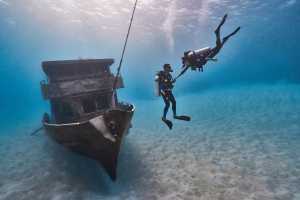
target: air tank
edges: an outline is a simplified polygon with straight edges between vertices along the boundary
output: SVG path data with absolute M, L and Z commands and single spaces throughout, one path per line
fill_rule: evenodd
M 209 47 L 205 47 L 200 49 L 188 51 L 184 53 L 184 57 L 182 58 L 183 60 L 183 64 L 186 66 L 192 66 L 197 67 L 201 66 L 206 63 L 205 57 L 206 58 L 208 56 L 211 51 L 211 48 Z
M 160 96 L 159 81 L 159 77 L 158 73 L 155 77 L 154 82 L 154 92 L 155 96 L 158 96 L 156 97 Z

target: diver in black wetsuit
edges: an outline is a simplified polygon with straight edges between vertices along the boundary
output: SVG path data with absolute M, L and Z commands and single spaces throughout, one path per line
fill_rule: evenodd
M 240 27 L 238 27 L 231 33 L 223 38 L 221 42 L 220 34 L 220 30 L 221 26 L 225 23 L 226 20 L 228 15 L 226 14 L 225 14 L 222 19 L 221 23 L 219 24 L 217 28 L 214 32 L 216 36 L 216 46 L 213 48 L 211 50 L 206 60 L 208 60 L 214 58 L 219 52 L 225 43 L 229 38 L 237 33 L 240 29 Z
M 182 57 L 183 67 L 183 69 L 179 76 L 183 75 L 187 70 L 189 67 L 193 70 L 197 69 L 203 71 L 203 67 L 207 62 L 208 61 L 216 61 L 218 60 L 214 58 L 219 52 L 222 48 L 224 44 L 228 41 L 229 38 L 237 33 L 240 29 L 240 27 L 237 27 L 233 32 L 226 36 L 221 40 L 220 31 L 220 30 L 222 26 L 225 22 L 227 18 L 227 14 L 225 14 L 222 19 L 222 20 L 214 32 L 215 32 L 216 38 L 216 46 L 212 48 L 205 48 L 194 51 L 188 51 L 184 53 L 184 57 Z
M 171 121 L 167 119 L 167 113 L 169 109 L 170 105 L 170 103 L 172 103 L 172 107 L 173 115 L 174 119 L 184 120 L 186 121 L 190 121 L 190 117 L 186 116 L 177 116 L 176 111 L 176 101 L 174 96 L 172 92 L 174 85 L 175 80 L 172 77 L 171 72 L 173 72 L 173 71 L 170 64 L 165 64 L 163 67 L 163 71 L 160 71 L 157 73 L 156 80 L 158 83 L 159 95 L 161 95 L 164 101 L 165 105 L 163 114 L 162 121 L 165 122 L 169 129 L 172 129 L 173 125 Z

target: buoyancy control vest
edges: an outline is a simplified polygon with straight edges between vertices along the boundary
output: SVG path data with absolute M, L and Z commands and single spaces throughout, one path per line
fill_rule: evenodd
M 174 86 L 173 83 L 173 78 L 171 74 L 163 71 L 160 71 L 156 73 L 155 80 L 155 94 L 156 96 L 160 96 L 160 93 L 161 91 L 172 90 Z

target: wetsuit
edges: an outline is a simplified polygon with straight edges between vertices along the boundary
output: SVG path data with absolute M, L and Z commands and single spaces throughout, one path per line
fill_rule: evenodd
M 222 19 L 222 20 L 214 32 L 215 32 L 216 38 L 216 46 L 212 48 L 210 48 L 206 51 L 204 52 L 200 55 L 192 55 L 191 59 L 188 59 L 188 64 L 187 61 L 187 55 L 193 51 L 188 51 L 184 53 L 184 57 L 182 58 L 183 64 L 183 69 L 179 76 L 183 75 L 187 70 L 189 68 L 193 69 L 194 70 L 197 68 L 202 71 L 203 71 L 203 67 L 207 62 L 207 61 L 212 59 L 217 55 L 229 38 L 236 34 L 240 29 L 240 27 L 237 27 L 233 32 L 226 36 L 222 39 L 221 38 L 220 34 L 220 30 L 222 26 L 225 22 L 227 17 L 227 13 Z
M 176 115 L 176 101 L 174 96 L 172 92 L 173 86 L 174 88 L 172 75 L 168 72 L 160 71 L 158 75 L 159 75 L 159 88 L 160 94 L 162 97 L 164 101 L 165 105 L 163 113 L 163 119 L 166 119 L 167 113 L 169 109 L 170 105 L 171 102 L 172 104 L 172 109 L 174 118 Z
M 207 55 L 207 58 L 212 58 L 216 56 L 219 52 L 223 46 L 227 41 L 228 39 L 237 33 L 240 29 L 240 27 L 238 27 L 231 33 L 226 36 L 221 40 L 220 34 L 220 30 L 222 26 L 225 22 L 227 17 L 227 13 L 222 19 L 222 20 L 214 32 L 215 32 L 216 38 L 216 45 L 215 47 L 211 49 L 211 51 L 209 55 Z

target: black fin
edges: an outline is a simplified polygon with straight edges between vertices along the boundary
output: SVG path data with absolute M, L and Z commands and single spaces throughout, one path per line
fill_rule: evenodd
M 162 118 L 162 121 L 167 125 L 170 130 L 172 129 L 173 125 L 173 123 L 169 120 Z
M 175 116 L 174 118 L 179 120 L 190 121 L 191 119 L 191 117 L 182 115 L 183 116 Z

